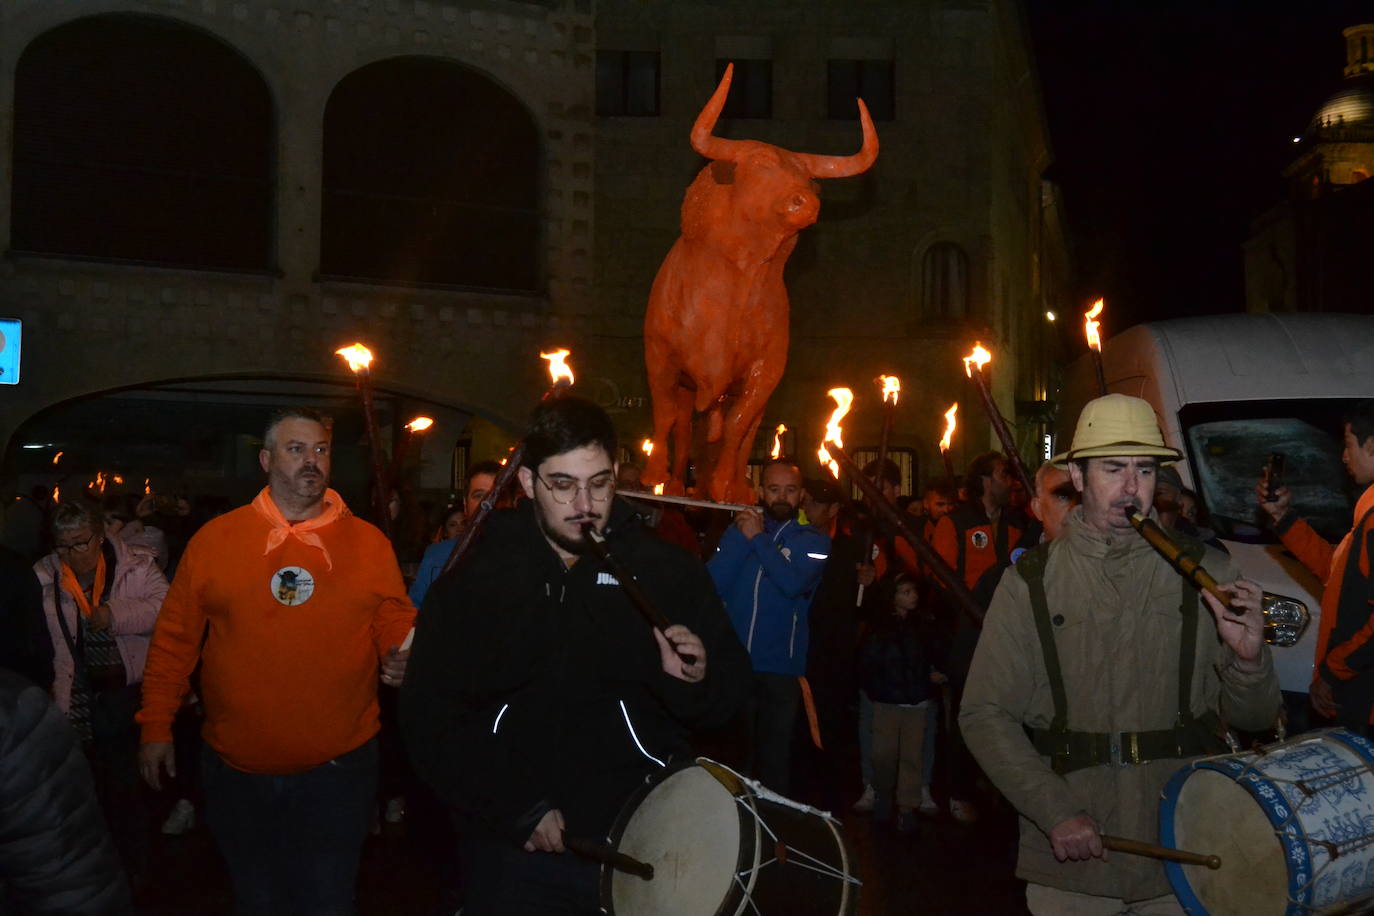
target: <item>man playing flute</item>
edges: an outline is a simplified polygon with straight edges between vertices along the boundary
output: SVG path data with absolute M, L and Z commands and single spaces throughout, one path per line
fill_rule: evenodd
M 1029 882 L 1026 901 L 1033 914 L 1181 914 L 1159 861 L 1104 851 L 1104 832 L 1157 843 L 1158 799 L 1165 782 L 1189 758 L 1224 751 L 1221 720 L 1241 729 L 1262 730 L 1272 725 L 1280 704 L 1278 681 L 1263 633 L 1259 586 L 1238 578 L 1226 555 L 1178 537 L 1223 582 L 1230 608 L 1188 583 L 1131 527 L 1131 511 L 1151 515 L 1157 468 L 1181 459 L 1179 451 L 1165 446 L 1152 410 L 1143 400 L 1112 393 L 1088 403 L 1080 416 L 1071 449 L 1053 461 L 1066 466 L 1083 503 L 1068 514 L 1058 539 L 1028 552 L 1003 576 L 990 606 L 970 673 L 961 716 L 965 739 L 984 770 L 1022 815 L 1017 875 Z

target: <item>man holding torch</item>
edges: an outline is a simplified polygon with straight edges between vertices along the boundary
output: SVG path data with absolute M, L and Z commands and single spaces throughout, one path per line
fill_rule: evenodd
M 701 562 L 645 530 L 631 506 L 616 497 L 616 432 L 604 410 L 583 399 L 562 394 L 539 405 L 524 440 L 518 480 L 527 498 L 513 510 L 494 513 L 464 561 L 434 583 L 422 608 L 400 706 L 401 727 L 415 769 L 457 815 L 468 916 L 507 916 L 537 913 L 598 914 L 598 864 L 564 850 L 607 836 L 627 797 L 649 777 L 690 758 L 689 728 L 725 724 L 737 713 L 748 687 L 748 662 Z M 650 624 L 624 578 L 632 571 L 641 594 L 671 625 Z
M 1107 856 L 1104 833 L 1156 843 L 1158 798 L 1166 782 L 1188 758 L 1224 751 L 1217 711 L 1235 728 L 1258 731 L 1270 726 L 1280 705 L 1279 688 L 1263 632 L 1260 587 L 1236 577 L 1228 557 L 1198 543 L 1184 545 L 1224 580 L 1229 607 L 1181 578 L 1129 522 L 1134 511 L 1151 516 L 1157 468 L 1182 456 L 1165 445 L 1152 410 L 1144 400 L 1115 394 L 1096 399 L 1083 408 L 1070 450 L 1053 461 L 1066 467 L 1083 503 L 1069 512 L 1057 539 L 1029 551 L 1003 575 L 992 601 L 970 672 L 960 719 L 965 739 L 986 773 L 1022 815 L 1018 876 L 1028 881 L 1027 902 L 1032 914 L 1181 914 L 1159 861 L 1128 855 Z

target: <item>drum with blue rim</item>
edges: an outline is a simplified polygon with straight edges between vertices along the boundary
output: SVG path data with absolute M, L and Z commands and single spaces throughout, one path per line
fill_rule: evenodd
M 1363 912 L 1374 907 L 1374 743 L 1347 730 L 1333 729 L 1303 735 L 1255 751 L 1198 759 L 1179 771 L 1164 788 L 1160 816 L 1160 836 L 1162 845 L 1220 856 L 1222 868 L 1213 871 L 1201 866 L 1167 863 L 1165 872 L 1180 903 L 1188 914 L 1214 916 L 1293 916 L 1322 912 Z

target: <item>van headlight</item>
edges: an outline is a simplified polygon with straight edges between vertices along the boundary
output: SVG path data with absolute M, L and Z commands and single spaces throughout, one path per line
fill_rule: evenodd
M 1304 602 L 1298 599 L 1265 592 L 1262 601 L 1266 643 L 1281 647 L 1291 647 L 1299 641 L 1311 621 L 1311 614 Z

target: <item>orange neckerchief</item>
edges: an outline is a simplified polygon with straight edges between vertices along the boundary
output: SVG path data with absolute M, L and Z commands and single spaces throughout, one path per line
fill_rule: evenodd
M 65 561 L 60 561 L 61 588 L 72 596 L 82 616 L 87 618 L 91 616 L 93 609 L 75 573 Z M 92 596 L 97 598 L 102 595 L 104 587 L 107 567 L 103 549 L 99 555 L 92 592 Z
M 265 487 L 255 498 L 252 503 L 253 508 L 273 526 L 268 534 L 264 556 L 283 544 L 288 537 L 295 537 L 306 545 L 317 548 L 323 553 L 328 569 L 332 569 L 332 560 L 320 537 L 313 533 L 316 529 L 322 528 L 351 513 L 338 493 L 331 488 L 327 488 L 323 497 L 323 511 L 317 517 L 294 523 L 288 522 L 270 496 L 269 488 Z
M 1374 508 L 1374 484 L 1365 490 L 1358 500 L 1353 514 L 1354 524 L 1334 550 L 1331 564 L 1324 588 L 1339 591 L 1347 564 L 1348 554 L 1356 534 L 1355 528 L 1369 511 Z M 1336 613 L 1322 614 L 1314 666 L 1320 666 L 1325 657 L 1329 635 L 1335 624 Z M 1368 575 L 1370 570 L 1363 568 L 1366 558 L 1361 557 L 1362 572 Z

